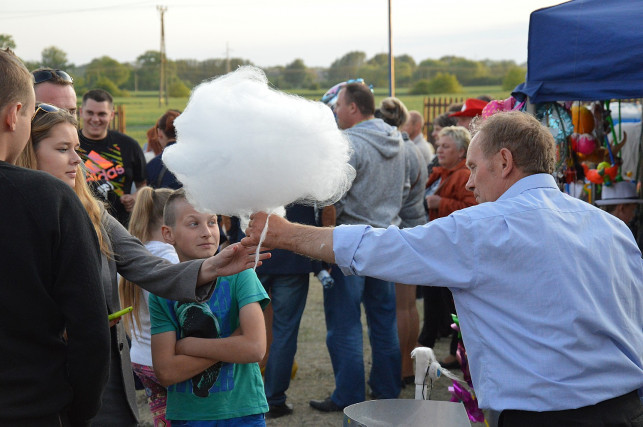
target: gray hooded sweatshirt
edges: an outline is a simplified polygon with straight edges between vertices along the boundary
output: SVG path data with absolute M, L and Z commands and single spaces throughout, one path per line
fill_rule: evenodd
M 344 131 L 350 140 L 352 152 L 349 162 L 356 170 L 356 176 L 351 187 L 344 197 L 336 204 L 337 214 L 337 224 L 366 224 L 375 227 L 385 228 L 391 225 L 399 226 L 401 221 L 399 214 L 405 193 L 408 193 L 409 183 L 405 176 L 405 159 L 403 141 L 400 133 L 395 127 L 391 127 L 380 119 L 372 119 L 360 123 Z
M 424 206 L 424 200 L 425 186 L 428 179 L 428 169 L 425 167 L 424 158 L 421 152 L 412 140 L 411 141 L 406 133 L 402 133 L 406 162 L 406 179 L 410 182 L 410 186 L 405 189 L 403 204 L 400 212 L 401 224 L 402 228 L 418 226 L 426 224 L 428 219 Z

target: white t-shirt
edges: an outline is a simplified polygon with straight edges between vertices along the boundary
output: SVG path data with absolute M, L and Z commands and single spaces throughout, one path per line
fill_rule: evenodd
M 152 366 L 151 345 L 151 323 L 148 305 L 149 291 L 143 290 L 143 299 L 139 309 L 139 317 L 141 330 L 134 330 L 130 331 L 131 340 L 130 357 L 132 362 L 146 366 Z M 154 255 L 165 259 L 173 263 L 179 263 L 178 257 L 172 245 L 158 241 L 149 241 L 144 246 Z

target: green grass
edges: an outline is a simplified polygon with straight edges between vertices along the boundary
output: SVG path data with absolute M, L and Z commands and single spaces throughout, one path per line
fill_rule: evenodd
M 164 104 L 159 106 L 158 92 L 140 92 L 128 97 L 118 97 L 114 98 L 115 105 L 122 105 L 125 107 L 126 127 L 126 133 L 130 136 L 138 141 L 141 146 L 147 142 L 147 138 L 146 133 L 149 128 L 155 125 L 156 121 L 169 109 L 176 109 L 183 111 L 187 104 L 189 98 L 169 98 L 169 105 Z
M 141 146 L 147 141 L 146 134 L 147 130 L 155 124 L 159 117 L 169 109 L 177 109 L 183 111 L 187 104 L 189 98 L 169 98 L 169 105 L 159 105 L 157 91 L 132 93 L 130 97 L 116 97 L 114 101 L 116 105 L 121 105 L 125 106 L 126 126 L 126 133 L 138 141 Z M 496 99 L 506 99 L 510 94 L 502 90 L 500 86 L 474 86 L 472 87 L 464 87 L 462 93 L 452 94 L 435 94 L 430 97 L 476 97 L 484 94 Z M 408 95 L 408 88 L 398 88 L 395 95 L 411 110 L 423 111 L 424 95 Z M 325 93 L 326 89 L 320 90 L 297 90 L 292 92 L 305 98 L 318 100 Z M 375 93 L 376 106 L 383 99 L 388 96 L 388 88 L 376 88 Z

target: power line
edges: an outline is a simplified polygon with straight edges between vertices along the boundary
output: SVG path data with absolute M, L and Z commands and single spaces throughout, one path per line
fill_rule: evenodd
M 152 0 L 148 0 L 135 3 L 127 3 L 89 8 L 70 9 L 34 10 L 10 11 L 3 11 L 1 18 L 9 18 L 13 19 L 28 18 L 43 16 L 92 12 L 110 10 L 122 10 L 138 8 L 145 6 L 151 6 L 155 2 Z

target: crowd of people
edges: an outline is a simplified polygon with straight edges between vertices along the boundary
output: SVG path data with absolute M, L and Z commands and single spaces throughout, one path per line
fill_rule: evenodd
M 78 114 L 73 79 L 65 71 L 43 68 L 29 72 L 10 50 L 0 50 L 0 168 L 2 198 L 13 202 L 1 210 L 3 287 L 0 425 L 53 426 L 137 426 L 136 377 L 145 389 L 155 425 L 265 425 L 265 419 L 286 416 L 294 411 L 286 396 L 296 366 L 297 337 L 312 273 L 325 277 L 323 293 L 328 346 L 336 386 L 332 394 L 310 402 L 312 408 L 329 413 L 367 399 L 395 399 L 415 378 L 410 351 L 418 345 L 432 347 L 438 337 L 451 337 L 451 354 L 440 363 L 451 369 L 459 368 L 457 333 L 450 328 L 450 316 L 457 311 L 481 408 L 497 412 L 499 425 L 512 426 L 601 422 L 613 425 L 641 425 L 643 378 L 642 255 L 626 225 L 640 201 L 630 183 L 619 183 L 603 194 L 607 212 L 560 192 L 553 178 L 554 152 L 552 134 L 530 115 L 518 112 L 500 113 L 476 123 L 487 101 L 473 98 L 434 119 L 430 143 L 423 137 L 424 117 L 395 98 L 386 98 L 377 106 L 371 89 L 361 81 L 343 84 L 329 104 L 352 149 L 349 162 L 357 174 L 349 191 L 333 207 L 287 206 L 285 219 L 272 216 L 264 244 L 274 250 L 261 256 L 255 273 L 255 252 L 268 215 L 253 214 L 245 238 L 236 219 L 195 210 L 180 183 L 162 161 L 162 150 L 176 142 L 177 109 L 165 112 L 148 134 L 147 156 L 134 139 L 108 128 L 115 112 L 111 94 L 98 88 L 84 93 Z M 372 359 L 369 377 L 365 378 L 361 316 L 362 304 L 366 314 Z M 416 298 L 424 298 L 424 320 L 421 330 Z M 107 318 L 125 307 L 133 307 L 130 315 Z

